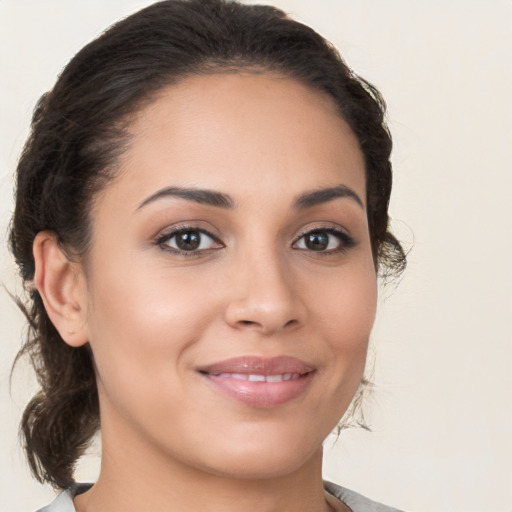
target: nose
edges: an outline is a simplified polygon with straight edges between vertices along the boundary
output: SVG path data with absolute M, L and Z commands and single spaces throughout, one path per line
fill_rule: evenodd
M 251 329 L 267 336 L 282 331 L 292 330 L 303 324 L 305 318 L 306 310 L 289 269 L 276 256 L 245 258 L 237 266 L 237 270 L 231 273 L 230 279 L 233 284 L 229 301 L 225 311 L 225 320 L 232 327 L 238 329 Z

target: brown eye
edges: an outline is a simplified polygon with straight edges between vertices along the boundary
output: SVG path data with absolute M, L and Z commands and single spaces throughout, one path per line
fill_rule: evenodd
M 196 250 L 200 247 L 201 243 L 201 234 L 196 231 L 186 231 L 175 235 L 175 242 L 178 249 L 186 251 L 191 251 Z
M 350 236 L 341 230 L 330 228 L 324 229 L 315 229 L 303 234 L 293 245 L 294 248 L 302 250 L 329 253 L 334 253 L 344 251 L 354 246 L 356 242 Z
M 156 240 L 156 245 L 158 245 L 165 249 L 175 253 L 197 253 L 208 250 L 222 248 L 223 244 L 212 235 L 201 229 L 183 229 L 183 228 L 165 234 Z
M 324 232 L 319 231 L 315 232 L 311 232 L 304 236 L 304 242 L 306 247 L 311 250 L 317 251 L 321 251 L 327 249 L 329 245 L 329 235 Z

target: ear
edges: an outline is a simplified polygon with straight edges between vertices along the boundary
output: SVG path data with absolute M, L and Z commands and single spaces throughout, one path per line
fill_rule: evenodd
M 86 327 L 87 301 L 85 277 L 80 263 L 71 261 L 59 245 L 56 234 L 50 231 L 43 231 L 36 235 L 33 245 L 33 252 L 35 264 L 34 284 L 42 299 L 47 313 L 50 319 L 62 338 L 68 345 L 76 347 L 81 346 L 88 342 L 88 336 Z

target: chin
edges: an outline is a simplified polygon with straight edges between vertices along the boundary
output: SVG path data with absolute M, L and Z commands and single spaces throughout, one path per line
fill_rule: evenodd
M 233 460 L 227 456 L 222 462 L 222 467 L 210 468 L 210 473 L 223 477 L 239 479 L 240 480 L 254 480 L 252 481 L 281 478 L 299 472 L 314 455 L 318 451 L 321 460 L 321 447 L 308 457 L 287 456 L 279 457 L 275 457 L 271 454 L 263 455 L 249 459 L 245 458 L 237 458 Z
M 249 442 L 250 436 L 243 442 L 232 442 L 216 453 L 205 454 L 209 458 L 207 471 L 218 476 L 249 480 L 258 480 L 283 477 L 295 473 L 317 457 L 320 465 L 322 458 L 322 440 L 304 439 L 300 437 L 291 442 L 293 438 L 293 433 L 289 432 L 286 440 L 282 435 L 269 433 L 266 439 L 260 439 L 260 443 L 253 437 Z

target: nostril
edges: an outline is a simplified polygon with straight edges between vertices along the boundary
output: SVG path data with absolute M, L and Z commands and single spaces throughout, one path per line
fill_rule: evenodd
M 236 323 L 240 326 L 249 327 L 262 327 L 265 325 L 255 321 L 245 320 L 241 320 Z M 297 319 L 292 319 L 290 320 L 284 324 L 283 328 L 289 328 L 299 323 Z

